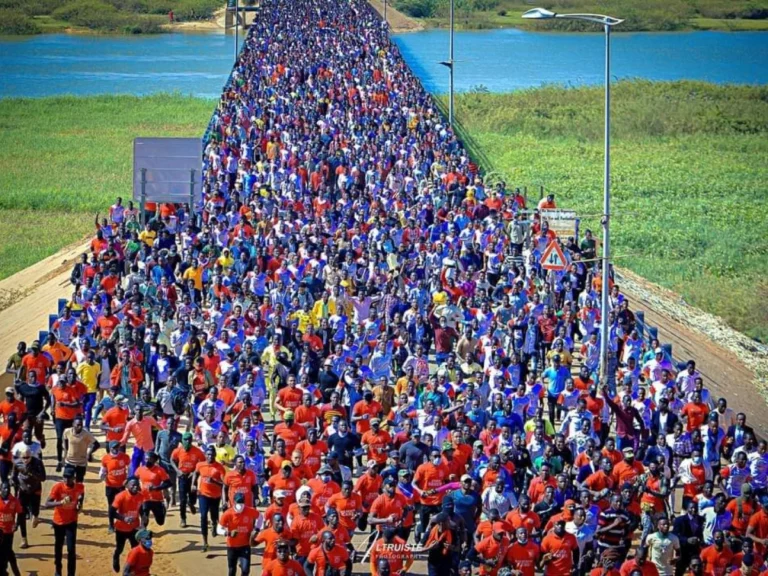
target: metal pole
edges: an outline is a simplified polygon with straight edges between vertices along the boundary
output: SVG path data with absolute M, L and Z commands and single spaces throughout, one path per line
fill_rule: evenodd
M 454 0 L 451 0 L 450 5 L 450 24 L 449 47 L 449 125 L 453 128 L 454 118 Z
M 190 172 L 190 178 L 189 215 L 189 222 L 191 225 L 194 221 L 194 202 L 195 180 L 195 176 L 196 170 L 192 169 Z
M 239 4 L 238 0 L 235 0 L 235 24 L 234 47 L 234 55 L 235 63 L 237 62 L 238 52 L 238 42 L 239 20 Z
M 385 23 L 387 20 L 387 7 L 388 1 L 386 0 L 384 0 L 384 17 Z
M 610 221 L 610 26 L 605 25 L 605 82 L 604 161 L 604 198 L 603 231 L 602 278 L 601 316 L 600 335 L 601 381 L 606 386 L 609 380 L 608 369 L 608 349 L 609 327 L 608 317 L 609 295 L 610 241 L 609 231 Z
M 146 221 L 145 209 L 146 199 L 146 168 L 141 168 L 141 190 L 140 203 L 141 221 L 143 225 Z

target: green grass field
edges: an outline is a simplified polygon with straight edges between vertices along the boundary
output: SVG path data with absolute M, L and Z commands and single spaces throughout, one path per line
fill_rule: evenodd
M 676 291 L 689 303 L 725 318 L 732 326 L 753 337 L 768 340 L 768 314 L 763 303 L 768 292 L 768 87 L 717 86 L 692 82 L 666 83 L 622 82 L 614 87 L 612 102 L 612 239 L 616 264 L 633 270 L 646 278 Z M 601 88 L 570 89 L 550 87 L 501 95 L 471 93 L 457 97 L 456 114 L 465 131 L 473 135 L 473 144 L 484 152 L 492 168 L 504 174 L 508 182 L 533 188 L 542 185 L 556 194 L 559 206 L 576 209 L 586 216 L 583 223 L 599 233 L 599 216 L 602 211 L 603 159 L 603 92 Z
M 525 0 L 454 0 L 456 26 L 461 29 L 484 29 L 506 27 L 516 27 L 530 30 L 595 31 L 596 25 L 564 20 L 538 21 L 525 20 L 521 18 L 522 13 L 534 7 L 540 6 L 560 13 L 602 13 L 625 19 L 618 31 L 665 31 L 694 29 L 735 31 L 748 30 L 768 30 L 768 0 L 647 0 L 640 2 L 632 0 L 543 0 L 536 2 Z M 420 20 L 429 27 L 447 27 L 450 0 L 394 0 L 393 4 L 401 11 Z
M 688 302 L 725 318 L 732 326 L 754 337 L 768 340 L 768 317 L 764 303 L 768 290 L 768 88 L 721 86 L 689 82 L 673 83 L 621 82 L 615 86 L 613 97 L 613 243 L 616 263 L 680 293 Z M 0 266 L 0 278 L 6 277 L 91 232 L 96 211 L 104 212 L 118 194 L 130 198 L 132 142 L 135 136 L 201 136 L 214 106 L 212 101 L 179 96 L 162 95 L 142 98 L 130 97 L 50 98 L 35 100 L 0 100 Z M 558 204 L 585 214 L 584 224 L 597 230 L 602 204 L 603 123 L 602 90 L 598 88 L 569 89 L 549 87 L 501 95 L 471 93 L 458 96 L 455 109 L 464 129 L 473 135 L 470 148 L 486 157 L 491 169 L 503 174 L 509 184 L 534 190 L 543 185 L 557 195 Z
M 81 238 L 93 229 L 93 219 L 97 211 L 103 213 L 119 194 L 127 199 L 131 197 L 132 151 L 133 139 L 138 136 L 202 136 L 214 107 L 214 101 L 180 96 L 161 95 L 152 97 L 106 96 L 80 98 L 0 99 L 0 209 L 0 278 L 4 278 L 55 252 L 62 247 Z

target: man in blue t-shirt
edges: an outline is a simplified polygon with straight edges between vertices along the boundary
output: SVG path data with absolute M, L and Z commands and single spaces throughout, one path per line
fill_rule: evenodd
M 552 365 L 542 373 L 542 380 L 546 383 L 546 387 L 548 400 L 548 412 L 550 422 L 554 424 L 556 411 L 559 419 L 562 409 L 558 402 L 559 395 L 564 391 L 566 380 L 571 377 L 569 369 L 561 364 L 561 360 L 559 355 L 554 355 L 552 359 Z

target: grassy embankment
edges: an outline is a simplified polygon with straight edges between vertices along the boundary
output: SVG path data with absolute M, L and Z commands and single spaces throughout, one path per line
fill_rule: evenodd
M 63 31 L 138 34 L 143 33 L 157 33 L 165 31 L 164 25 L 169 21 L 168 14 L 172 10 L 176 21 L 185 22 L 211 19 L 216 11 L 224 6 L 224 0 L 0 0 L 0 34 L 21 35 Z
M 736 329 L 767 342 L 768 338 L 768 312 L 764 304 L 768 290 L 768 87 L 722 86 L 694 82 L 656 83 L 638 81 L 617 83 L 612 95 L 612 245 L 616 263 L 677 292 L 690 304 L 725 318 Z M 457 97 L 456 115 L 493 168 L 503 173 L 509 182 L 546 187 L 557 195 L 558 204 L 587 216 L 583 223 L 599 233 L 599 215 L 602 211 L 603 159 L 603 89 L 550 87 L 500 95 L 469 93 Z
M 615 262 L 680 293 L 688 302 L 725 318 L 732 326 L 752 336 L 768 341 L 768 317 L 764 303 L 768 290 L 768 89 L 688 83 L 620 82 L 615 88 L 613 102 L 613 241 Z M 215 103 L 176 95 L 143 98 L 121 97 L 59 98 L 32 100 L 0 100 L 0 240 L 0 278 L 5 277 L 91 232 L 95 211 L 103 212 L 116 196 L 131 197 L 131 142 L 136 135 L 201 135 Z M 596 231 L 602 206 L 602 91 L 598 88 L 565 89 L 552 87 L 501 95 L 468 93 L 457 98 L 457 116 L 473 135 L 476 146 L 511 185 L 544 186 L 556 193 L 560 206 L 577 209 Z
M 54 253 L 59 249 L 92 232 L 95 212 L 104 213 L 118 195 L 127 201 L 132 195 L 132 149 L 134 136 L 202 136 L 215 105 L 214 101 L 174 95 L 159 95 L 138 98 L 127 96 L 70 97 L 35 99 L 0 99 L 0 216 L 0 278 L 4 278 Z
M 632 0 L 543 0 L 537 3 L 530 0 L 454 0 L 456 26 L 463 29 L 484 29 L 506 27 L 522 28 L 531 30 L 594 31 L 597 26 L 568 20 L 538 21 L 523 20 L 520 14 L 538 5 L 561 13 L 602 13 L 626 19 L 620 27 L 621 31 L 727 30 L 768 30 L 768 0 L 647 0 L 640 2 Z M 396 0 L 392 3 L 401 11 L 420 20 L 428 27 L 447 27 L 450 0 Z

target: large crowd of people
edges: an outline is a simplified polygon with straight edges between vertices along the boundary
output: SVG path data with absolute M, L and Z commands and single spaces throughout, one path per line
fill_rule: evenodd
M 72 270 L 72 296 L 44 341 L 22 342 L 6 366 L 17 375 L 0 406 L 0 576 L 20 573 L 15 551 L 28 548 L 28 532 L 49 518 L 54 532 L 54 574 L 77 574 L 78 519 L 86 490 L 104 490 L 115 573 L 148 575 L 153 561 L 153 530 L 171 523 L 200 536 L 199 551 L 225 543 L 230 575 L 251 573 L 253 561 L 265 576 L 349 576 L 355 567 L 378 576 L 403 576 L 423 561 L 429 575 L 709 576 L 766 574 L 768 535 L 768 459 L 766 444 L 724 398 L 714 398 L 693 361 L 675 366 L 657 341 L 647 342 L 618 284 L 603 285 L 593 237 L 558 236 L 550 229 L 546 213 L 557 205 L 552 195 L 536 206 L 502 182 L 490 187 L 399 53 L 380 17 L 362 0 L 264 0 L 215 113 L 204 152 L 204 200 L 195 210 L 172 204 L 149 205 L 146 218 L 119 198 L 98 225 L 89 250 Z M 539 260 L 551 242 L 560 242 L 568 262 L 564 272 L 543 271 Z M 608 315 L 608 366 L 601 366 L 599 321 Z M 54 430 L 56 469 L 46 470 L 41 457 Z M 83 483 L 94 460 L 104 487 Z M 609 309 L 600 310 L 602 290 L 609 290 Z M 59 480 L 44 492 L 47 477 Z

